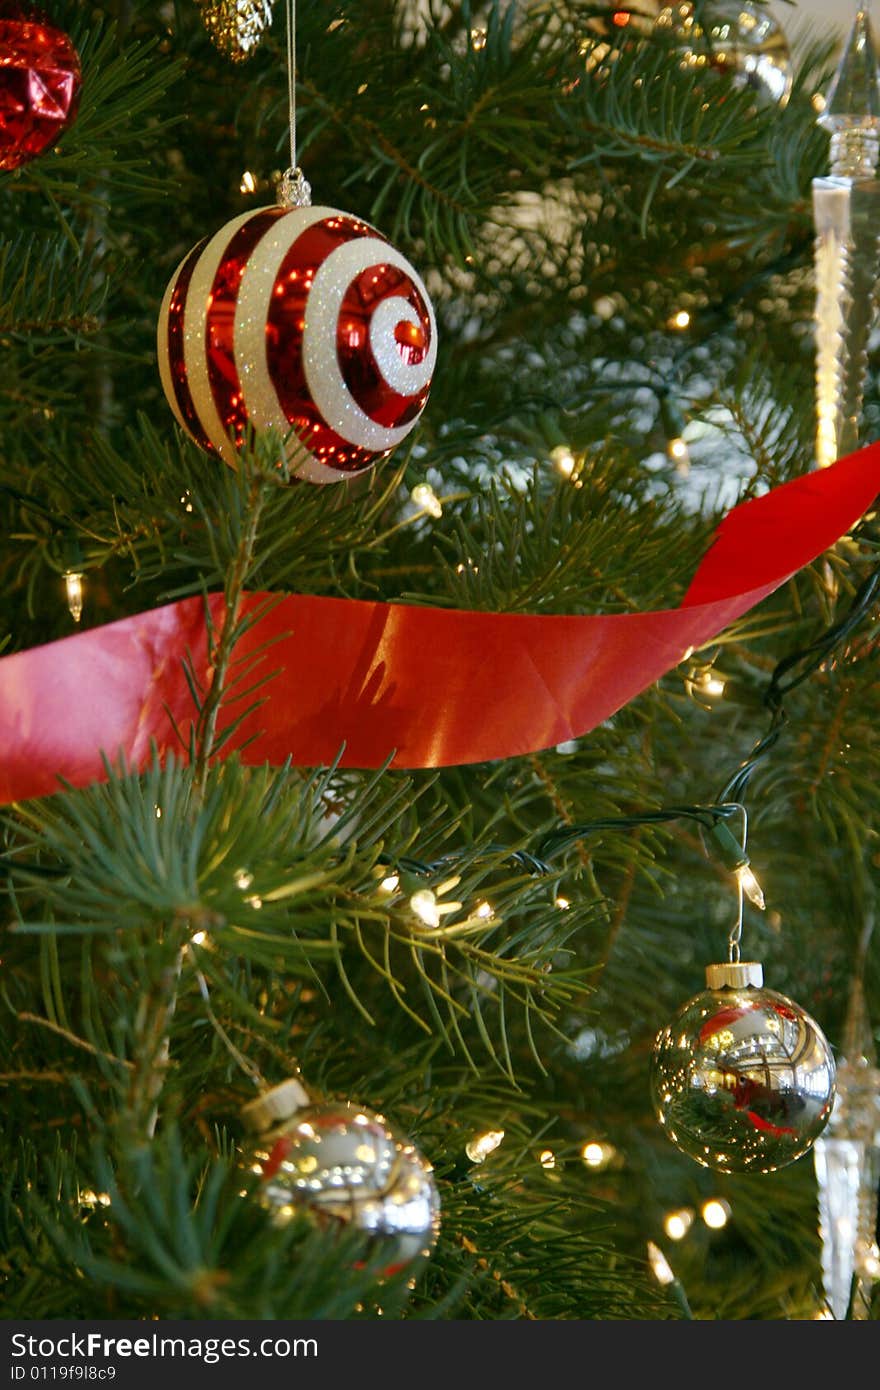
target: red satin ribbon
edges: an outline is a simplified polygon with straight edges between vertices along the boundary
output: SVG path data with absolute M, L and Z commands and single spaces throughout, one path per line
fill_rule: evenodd
M 392 766 L 415 768 L 482 762 L 534 752 L 587 733 L 681 661 L 689 648 L 700 648 L 844 535 L 880 493 L 880 443 L 738 506 L 725 518 L 679 609 L 597 616 L 507 615 L 294 595 L 280 600 L 235 649 L 238 659 L 277 639 L 259 659 L 262 672 L 278 671 L 262 692 L 265 702 L 240 726 L 224 753 L 253 738 L 241 754 L 247 763 L 326 765 L 345 743 L 342 766 L 376 768 L 393 753 Z M 0 802 L 37 797 L 59 790 L 59 776 L 78 787 L 105 778 L 101 752 L 143 769 L 154 739 L 161 752 L 180 748 L 168 712 L 186 734 L 194 711 L 181 664 L 187 651 L 203 684 L 209 678 L 203 601 L 196 597 L 0 659 Z M 209 598 L 215 626 L 222 620 L 222 595 Z M 250 610 L 268 596 L 254 593 L 245 600 Z

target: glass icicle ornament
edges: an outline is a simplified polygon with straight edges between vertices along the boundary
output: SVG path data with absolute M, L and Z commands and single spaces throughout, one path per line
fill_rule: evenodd
M 761 964 L 733 960 L 706 968 L 707 989 L 686 1002 L 657 1037 L 652 1058 L 651 1090 L 656 1116 L 673 1144 L 703 1166 L 727 1173 L 771 1172 L 792 1162 L 808 1150 L 827 1123 L 833 1102 L 835 1067 L 831 1049 L 816 1021 L 790 999 L 764 987 Z
M 234 62 L 243 62 L 252 56 L 272 22 L 272 0 L 197 0 L 205 27 L 211 40 L 221 53 Z
M 880 1182 L 880 1076 L 861 983 L 857 976 L 851 999 L 843 1055 L 837 1067 L 837 1097 L 826 1132 L 815 1143 L 814 1158 L 818 1191 L 819 1231 L 822 1244 L 823 1285 L 827 1304 L 835 1319 L 844 1319 L 849 1311 L 851 1320 L 868 1320 L 870 1313 L 871 1288 L 880 1277 L 880 1256 L 877 1245 L 878 1189 Z
M 874 316 L 877 279 L 880 266 L 880 183 L 875 176 L 880 144 L 880 77 L 868 11 L 860 7 L 817 123 L 831 134 L 830 176 L 813 179 L 812 198 L 816 236 L 815 251 L 816 302 L 815 307 L 817 436 L 816 441 L 817 466 L 824 467 L 858 448 L 867 360 L 868 341 Z
M 440 1203 L 432 1168 L 416 1147 L 395 1133 L 383 1117 L 356 1105 L 336 1102 L 313 1103 L 298 1081 L 292 1078 L 270 1089 L 242 1109 L 243 1123 L 255 1136 L 248 1155 L 249 1168 L 260 1175 L 259 1200 L 281 1222 L 290 1220 L 298 1211 L 306 1211 L 322 1223 L 353 1225 L 373 1238 L 387 1261 L 383 1272 L 386 1278 L 429 1257 L 439 1235 Z

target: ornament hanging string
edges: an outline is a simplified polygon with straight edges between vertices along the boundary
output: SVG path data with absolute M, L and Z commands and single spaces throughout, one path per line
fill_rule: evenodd
M 289 151 L 290 163 L 279 184 L 277 198 L 282 207 L 303 207 L 311 205 L 311 188 L 298 164 L 296 86 L 296 0 L 286 0 L 288 108 L 289 134 Z
M 237 725 L 221 756 L 235 750 L 247 764 L 321 766 L 427 768 L 493 761 L 534 752 L 584 735 L 685 659 L 688 648 L 701 648 L 846 534 L 880 494 L 880 444 L 873 444 L 825 469 L 792 480 L 738 506 L 724 519 L 679 608 L 611 615 L 502 614 L 304 595 L 282 597 L 265 613 L 267 594 L 248 594 L 242 614 L 264 612 L 236 649 L 238 658 L 259 660 L 265 679 L 263 703 Z M 63 781 L 78 788 L 108 778 L 110 760 L 140 771 L 158 754 L 182 751 L 194 714 L 187 676 L 207 680 L 209 656 L 207 608 L 215 631 L 223 619 L 222 593 L 171 604 L 0 659 L 0 803 L 59 792 Z

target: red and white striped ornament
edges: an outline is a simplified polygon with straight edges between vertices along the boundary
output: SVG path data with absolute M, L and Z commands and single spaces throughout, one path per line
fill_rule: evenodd
M 374 227 L 356 217 L 328 207 L 265 207 L 238 217 L 194 248 L 183 260 L 165 291 L 158 326 L 159 369 L 165 394 L 180 425 L 203 448 L 233 465 L 249 425 L 258 437 L 273 428 L 286 443 L 287 462 L 295 475 L 317 483 L 336 482 L 364 471 L 398 445 L 413 428 L 427 401 L 437 350 L 436 320 L 426 288 L 414 268 Z

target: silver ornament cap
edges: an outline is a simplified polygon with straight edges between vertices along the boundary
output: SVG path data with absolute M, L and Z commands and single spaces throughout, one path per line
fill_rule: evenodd
M 763 965 L 758 962 L 728 962 L 710 964 L 706 968 L 706 984 L 708 989 L 715 990 L 726 988 L 740 989 L 750 987 L 760 988 L 763 984 Z
M 298 1110 L 311 1104 L 310 1098 L 301 1083 L 295 1078 L 289 1078 L 261 1094 L 242 1108 L 241 1116 L 244 1126 L 253 1133 L 261 1133 L 294 1116 Z

